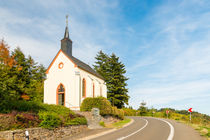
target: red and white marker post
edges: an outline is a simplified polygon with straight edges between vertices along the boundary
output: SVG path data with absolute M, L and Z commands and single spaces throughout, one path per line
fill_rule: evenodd
M 192 108 L 188 109 L 188 110 L 190 113 L 190 123 L 191 121 L 191 116 Z
M 168 118 L 169 110 L 166 110 L 167 120 Z

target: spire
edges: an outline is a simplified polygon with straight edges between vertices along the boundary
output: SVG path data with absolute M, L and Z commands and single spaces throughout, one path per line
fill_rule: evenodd
M 72 56 L 72 42 L 70 38 L 69 38 L 68 23 L 68 15 L 66 15 L 66 26 L 65 30 L 64 37 L 61 41 L 61 47 L 62 51 L 66 53 L 67 55 Z
M 65 31 L 64 38 L 69 38 L 68 23 L 68 15 L 66 15 L 66 26 Z

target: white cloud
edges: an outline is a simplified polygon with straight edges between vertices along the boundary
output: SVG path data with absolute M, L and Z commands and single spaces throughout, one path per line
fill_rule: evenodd
M 136 84 L 131 86 L 129 93 L 131 97 L 130 103 L 137 108 L 142 100 L 147 101 L 150 106 L 165 107 L 170 104 L 180 109 L 204 99 L 210 99 L 210 39 L 209 41 L 210 35 L 209 25 L 210 21 L 209 16 L 210 12 L 201 10 L 201 7 L 195 11 L 191 9 L 194 14 L 187 12 L 188 8 L 196 5 L 198 1 L 194 1 L 193 3 L 190 3 L 191 6 L 187 3 L 181 3 L 173 4 L 169 2 L 159 7 L 152 12 L 154 12 L 151 18 L 154 22 L 155 37 L 153 41 L 149 42 L 145 45 L 159 47 L 155 51 L 149 46 L 148 51 L 152 51 L 152 53 L 148 53 L 151 61 L 148 61 L 148 57 L 141 57 L 140 63 L 137 61 L 131 66 L 130 73 L 137 73 L 140 77 Z M 204 111 L 199 104 L 194 104 L 193 107 Z M 156 63 L 149 65 L 152 60 L 155 60 Z M 197 6 L 207 6 L 201 3 Z M 138 73 L 138 69 L 143 73 L 142 75 Z M 141 65 L 146 61 L 148 65 Z M 205 113 L 209 114 L 210 112 L 205 110 Z M 183 101 L 190 101 L 184 104 Z M 205 106 L 210 104 L 205 102 Z M 147 68 L 145 71 L 141 70 Z M 165 40 L 162 42 L 159 40 Z M 149 74 L 147 70 L 149 70 Z
M 30 54 L 37 61 L 44 64 L 47 67 L 60 48 L 60 40 L 63 36 L 65 27 L 65 15 L 69 13 L 70 19 L 69 17 L 70 36 L 73 42 L 73 55 L 78 58 L 91 65 L 93 64 L 95 55 L 100 49 L 104 49 L 105 46 L 101 46 L 104 42 L 112 44 L 115 42 L 109 37 L 113 32 L 108 24 L 112 17 L 112 13 L 108 12 L 111 9 L 117 8 L 117 2 L 110 3 L 103 1 L 97 1 L 93 0 L 91 1 L 83 1 L 85 2 L 77 1 L 66 2 L 62 1 L 61 2 L 53 1 L 39 1 L 33 2 L 34 7 L 38 7 L 42 9 L 36 9 L 43 13 L 43 17 L 37 16 L 28 16 L 21 13 L 31 13 L 31 11 L 23 11 L 28 8 L 19 9 L 19 12 L 15 12 L 9 7 L 0 7 L 0 19 L 2 19 L 0 25 L 0 31 L 1 29 L 0 37 L 5 39 L 12 48 L 13 49 L 18 45 L 27 55 Z M 46 15 L 46 10 L 55 16 Z M 63 22 L 59 22 L 55 19 L 62 19 Z M 18 5 L 23 5 L 24 3 L 19 2 Z M 87 19 L 92 17 L 92 20 Z M 105 48 L 112 47 L 109 46 Z

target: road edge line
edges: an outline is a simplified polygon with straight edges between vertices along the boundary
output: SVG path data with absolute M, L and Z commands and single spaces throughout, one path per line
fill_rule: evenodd
M 163 119 L 157 118 L 153 118 L 159 120 L 160 120 L 168 124 L 170 128 L 170 133 L 167 139 L 168 140 L 173 140 L 174 134 L 174 128 L 172 124 L 167 121 Z
M 134 135 L 142 130 L 148 125 L 148 121 L 146 119 L 142 118 L 142 119 L 146 121 L 146 124 L 142 127 L 136 131 L 126 136 L 124 136 L 120 138 L 116 139 L 118 140 L 122 140 L 127 138 L 133 135 Z

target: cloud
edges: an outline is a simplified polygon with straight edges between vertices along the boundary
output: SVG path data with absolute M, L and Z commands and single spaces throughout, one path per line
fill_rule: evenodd
M 84 1 L 58 1 L 44 0 L 31 1 L 30 5 L 25 1 L 19 1 L 15 2 L 9 1 L 0 3 L 0 38 L 4 38 L 13 49 L 17 46 L 21 48 L 25 54 L 30 55 L 37 61 L 43 64 L 47 67 L 60 48 L 60 41 L 63 37 L 65 26 L 65 15 L 69 13 L 69 20 L 70 36 L 73 42 L 73 55 L 85 62 L 92 65 L 97 52 L 102 49 L 105 53 L 116 53 L 126 65 L 128 75 L 130 79 L 128 82 L 129 86 L 130 104 L 137 107 L 142 100 L 146 100 L 150 106 L 164 107 L 168 105 L 174 107 L 183 108 L 195 102 L 194 108 L 203 112 L 210 113 L 202 109 L 202 106 L 210 106 L 209 102 L 205 103 L 206 99 L 210 99 L 209 95 L 210 67 L 210 24 L 209 12 L 210 4 L 208 0 L 191 0 L 169 1 L 164 1 L 150 7 L 150 5 L 146 6 L 138 13 L 140 18 L 138 20 L 136 13 L 128 14 L 129 10 L 122 9 L 128 5 L 124 5 L 119 1 L 100 1 L 96 0 Z M 133 10 L 137 5 L 131 5 Z M 184 107 L 184 101 L 189 101 Z M 147 9 L 149 7 L 149 11 L 143 11 Z
M 201 10 L 207 8 L 210 4 L 204 4 L 197 1 L 190 2 L 190 4 L 186 2 L 176 3 L 171 2 L 165 3 L 156 8 L 150 16 L 153 23 L 153 35 L 148 43 L 145 43 L 145 46 L 151 46 L 147 48 L 144 48 L 144 53 L 149 57 L 141 57 L 141 60 L 136 62 L 131 66 L 130 73 L 136 73 L 131 76 L 139 76 L 139 79 L 131 87 L 129 93 L 131 97 L 130 103 L 137 108 L 142 100 L 146 100 L 149 106 L 166 107 L 166 106 L 177 107 L 180 109 L 184 108 L 188 105 L 193 105 L 193 107 L 203 111 L 209 115 L 209 112 L 201 108 L 200 104 L 193 104 L 193 102 L 199 102 L 205 99 L 210 99 L 210 81 L 210 43 L 209 16 L 210 12 Z M 207 102 L 202 105 L 205 106 L 210 106 Z M 157 49 L 151 48 L 157 45 Z M 192 8 L 197 5 L 197 8 L 193 9 Z M 144 66 L 142 62 L 147 62 Z M 191 12 L 187 12 L 190 8 Z M 141 74 L 137 72 L 141 70 Z
M 4 4 L 9 6 L 0 5 L 0 18 L 2 19 L 0 25 L 0 31 L 1 29 L 0 37 L 5 39 L 13 49 L 18 45 L 26 54 L 30 54 L 37 61 L 44 64 L 47 67 L 60 48 L 60 41 L 63 37 L 65 26 L 65 15 L 69 13 L 70 19 L 69 17 L 70 36 L 73 42 L 73 55 L 78 58 L 91 65 L 92 65 L 97 52 L 101 49 L 105 50 L 112 46 L 105 46 L 105 44 L 115 44 L 111 37 L 114 31 L 111 26 L 109 26 L 113 13 L 109 12 L 117 7 L 117 2 L 109 3 L 105 1 L 94 1 L 96 0 L 80 2 L 82 1 L 58 2 L 54 2 L 48 1 L 33 1 L 32 5 L 37 8 L 36 11 L 39 11 L 39 15 L 37 15 L 26 6 L 24 2 L 15 2 L 13 6 L 11 0 Z M 22 6 L 22 9 L 19 8 L 15 6 Z M 29 4 L 29 7 L 33 8 Z M 52 17 L 49 13 L 53 15 Z

